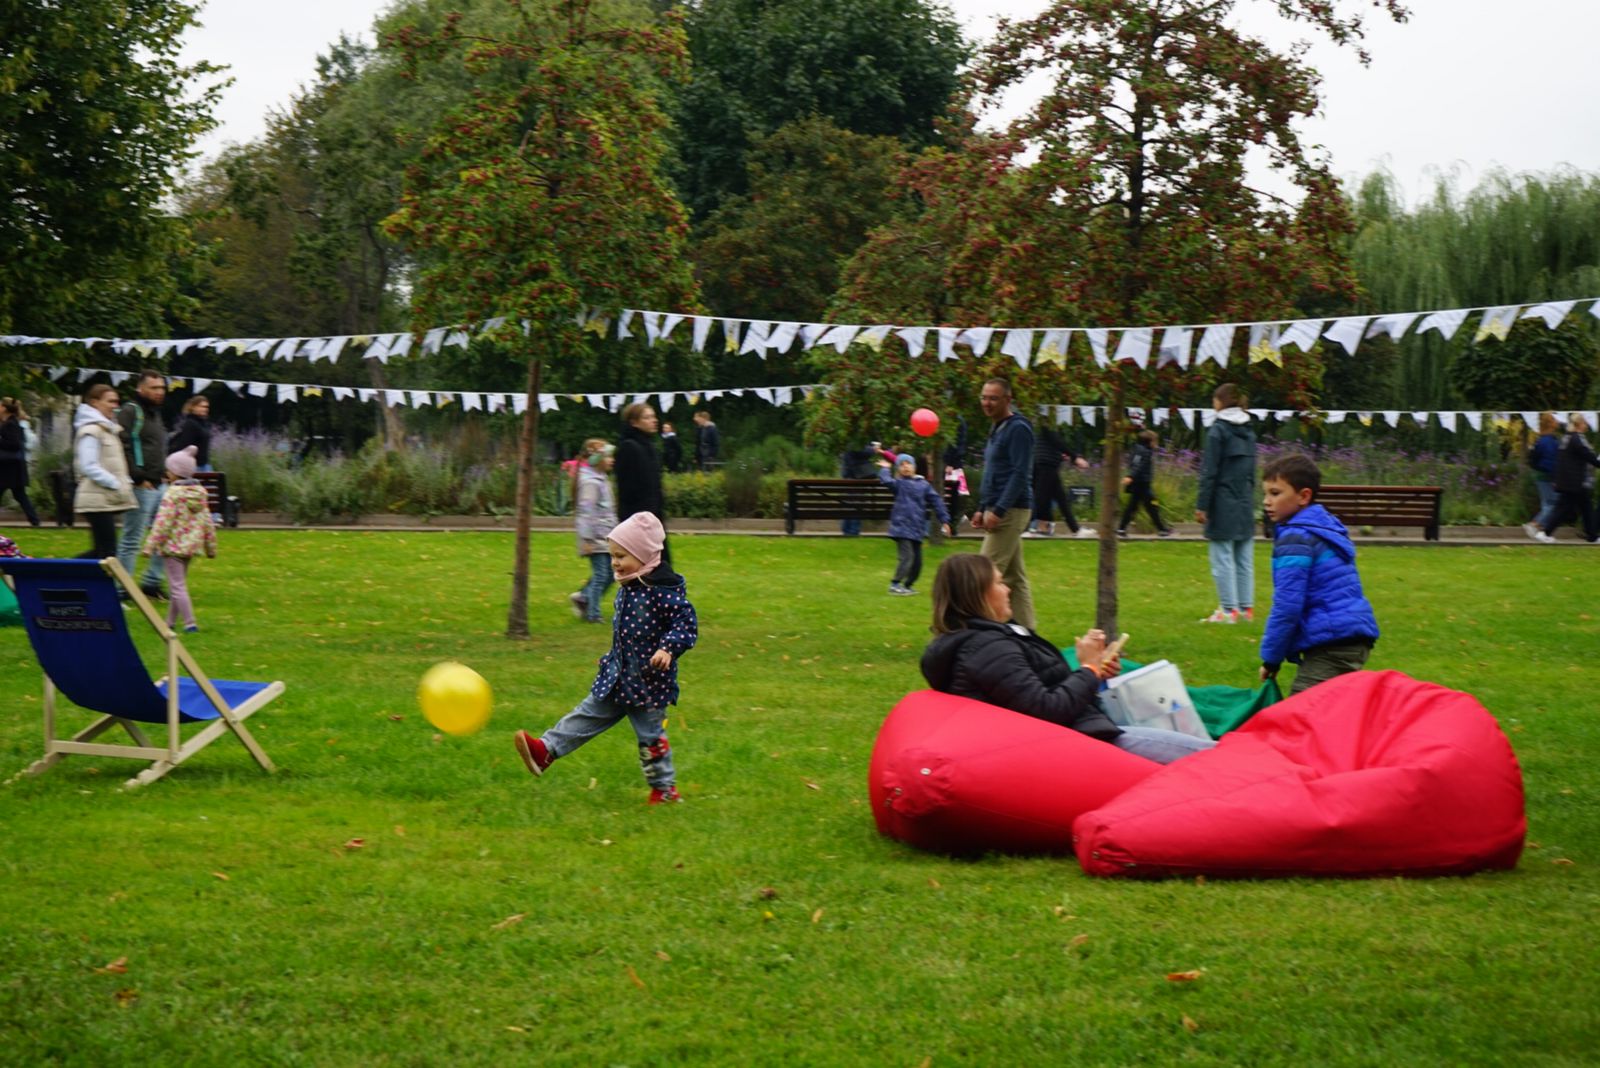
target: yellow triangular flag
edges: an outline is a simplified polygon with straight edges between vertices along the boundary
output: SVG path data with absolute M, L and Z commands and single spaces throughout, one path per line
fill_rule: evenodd
M 1283 366 L 1281 352 L 1264 339 L 1248 349 L 1248 363 L 1253 364 L 1260 362 L 1270 362 L 1280 367 Z

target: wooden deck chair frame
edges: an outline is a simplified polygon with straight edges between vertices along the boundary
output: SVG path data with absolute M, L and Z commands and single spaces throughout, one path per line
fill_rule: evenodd
M 106 713 L 70 738 L 56 738 L 57 685 L 46 672 L 43 685 L 45 756 L 11 779 L 40 774 L 69 755 L 86 755 L 149 760 L 151 765 L 123 784 L 126 789 L 154 782 L 184 763 L 223 734 L 232 732 L 265 772 L 275 772 L 275 766 L 245 725 L 245 720 L 285 692 L 282 681 L 271 682 L 239 704 L 232 707 L 116 558 L 107 558 L 97 562 L 156 631 L 164 643 L 166 673 L 156 684 L 166 683 L 166 745 L 153 744 L 141 728 L 151 724 Z M 216 718 L 185 740 L 181 731 L 179 669 L 181 665 L 218 714 Z M 132 739 L 133 745 L 109 744 L 93 740 L 120 725 Z

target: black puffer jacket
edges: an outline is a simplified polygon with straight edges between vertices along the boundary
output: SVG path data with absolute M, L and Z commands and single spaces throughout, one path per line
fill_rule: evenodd
M 1099 679 L 1089 669 L 1072 670 L 1054 645 L 1025 628 L 974 617 L 960 630 L 935 637 L 924 652 L 920 666 L 927 681 L 936 690 L 993 704 L 1070 728 L 1104 741 L 1123 733 L 1103 712 L 1098 699 Z
M 617 518 L 619 522 L 639 512 L 650 512 L 665 523 L 664 497 L 662 486 L 661 462 L 652 436 L 630 425 L 623 425 L 615 453 L 614 472 L 616 483 Z

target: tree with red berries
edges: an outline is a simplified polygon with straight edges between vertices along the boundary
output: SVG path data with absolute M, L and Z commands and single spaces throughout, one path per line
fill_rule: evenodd
M 466 33 L 456 15 L 433 33 L 404 27 L 392 39 L 412 64 L 456 64 L 473 83 L 469 101 L 451 111 L 427 139 L 419 162 L 409 169 L 400 209 L 386 222 L 391 233 L 407 237 L 422 256 L 413 300 L 413 321 L 421 327 L 452 324 L 484 327 L 486 359 L 513 359 L 525 365 L 527 393 L 518 453 L 516 550 L 506 636 L 526 639 L 531 493 L 542 375 L 546 366 L 573 377 L 601 359 L 588 327 L 610 321 L 624 301 L 634 307 L 692 312 L 698 302 L 685 248 L 687 217 L 663 175 L 667 123 L 661 99 L 669 84 L 685 75 L 685 38 L 674 14 L 654 18 L 586 0 L 511 0 L 508 25 L 492 33 Z M 659 346 L 635 361 L 643 374 Z

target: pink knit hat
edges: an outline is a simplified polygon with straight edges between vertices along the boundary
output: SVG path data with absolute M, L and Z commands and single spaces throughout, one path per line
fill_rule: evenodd
M 168 455 L 165 464 L 167 471 L 177 479 L 188 479 L 194 476 L 197 466 L 197 446 L 191 445 Z
M 636 571 L 629 572 L 617 571 L 615 576 L 619 582 L 625 582 L 654 570 L 660 563 L 665 537 L 664 529 L 659 519 L 650 512 L 640 512 L 632 515 L 614 527 L 607 537 L 613 543 L 640 561 L 642 566 Z

